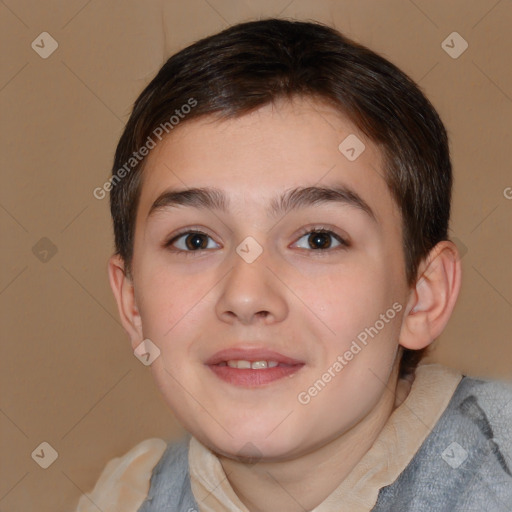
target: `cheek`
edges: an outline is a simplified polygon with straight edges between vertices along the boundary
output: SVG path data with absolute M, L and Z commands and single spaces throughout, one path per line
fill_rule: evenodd
M 191 277 L 184 277 L 172 272 L 159 272 L 155 270 L 142 273 L 140 281 L 143 285 L 140 295 L 140 311 L 144 332 L 147 337 L 153 336 L 157 339 L 164 340 L 171 336 L 175 330 L 195 315 L 197 310 L 201 308 L 207 299 L 207 291 L 215 285 L 214 280 L 210 283 L 207 275 Z
M 366 263 L 339 269 L 322 277 L 304 281 L 302 294 L 306 298 L 305 302 L 317 315 L 336 338 L 340 340 L 346 340 L 354 336 L 361 330 L 378 320 L 380 314 L 385 312 L 393 303 L 381 270 L 376 266 Z

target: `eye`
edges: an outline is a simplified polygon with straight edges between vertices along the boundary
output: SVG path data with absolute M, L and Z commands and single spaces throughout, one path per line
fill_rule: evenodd
M 164 245 L 167 247 L 174 247 L 177 252 L 196 252 L 210 249 L 219 248 L 220 246 L 213 241 L 210 236 L 203 232 L 194 230 L 189 230 L 176 235 Z M 213 246 L 208 241 L 209 238 L 214 245 Z
M 296 244 L 300 249 L 312 249 L 316 252 L 326 252 L 329 250 L 337 250 L 347 248 L 350 244 L 343 239 L 340 235 L 330 230 L 323 228 L 313 228 L 303 232 Z M 189 254 L 221 247 L 207 234 L 198 230 L 187 230 L 173 236 L 169 241 L 164 244 L 165 248 L 170 248 L 174 252 Z M 301 240 L 304 240 L 301 247 Z
M 302 235 L 297 243 L 304 238 L 306 246 L 298 247 L 304 249 L 314 249 L 316 252 L 321 251 L 340 249 L 348 247 L 349 245 L 344 239 L 335 232 L 321 228 L 317 228 L 313 229 L 310 229 Z M 337 245 L 333 245 L 333 239 Z

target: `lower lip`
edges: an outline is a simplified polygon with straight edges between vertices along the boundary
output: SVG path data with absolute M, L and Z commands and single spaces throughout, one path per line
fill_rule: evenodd
M 233 385 L 245 387 L 256 387 L 264 385 L 292 375 L 301 369 L 305 365 L 300 364 L 288 366 L 279 366 L 271 368 L 261 369 L 240 369 L 227 366 L 209 365 L 209 368 L 221 379 Z

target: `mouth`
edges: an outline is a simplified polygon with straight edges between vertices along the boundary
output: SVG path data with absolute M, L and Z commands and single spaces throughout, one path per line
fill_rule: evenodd
M 217 353 L 208 360 L 205 363 L 217 377 L 224 381 L 236 386 L 247 387 L 251 388 L 268 384 L 286 377 L 290 377 L 300 370 L 306 363 L 286 356 L 282 354 L 272 351 L 256 349 L 227 349 Z

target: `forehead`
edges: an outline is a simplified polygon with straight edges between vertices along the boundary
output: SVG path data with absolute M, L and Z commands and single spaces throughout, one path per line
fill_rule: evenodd
M 222 191 L 226 209 L 238 213 L 249 204 L 276 212 L 278 197 L 282 199 L 284 191 L 299 187 L 337 187 L 354 194 L 366 204 L 377 221 L 381 223 L 388 217 L 397 216 L 395 205 L 385 183 L 381 151 L 345 117 L 330 107 L 308 97 L 267 105 L 242 117 L 220 120 L 210 116 L 184 122 L 172 131 L 147 157 L 143 173 L 142 188 L 138 212 L 138 222 L 144 222 L 165 191 L 195 188 L 214 188 Z M 347 147 L 355 150 L 347 153 Z

